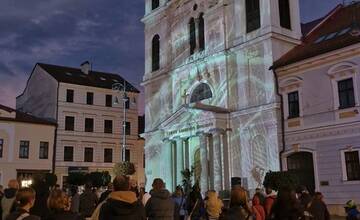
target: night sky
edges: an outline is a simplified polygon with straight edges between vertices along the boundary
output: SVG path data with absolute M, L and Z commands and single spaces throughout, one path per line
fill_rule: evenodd
M 144 46 L 143 25 L 140 21 L 144 13 L 144 0 L 0 0 L 0 104 L 15 107 L 15 97 L 21 93 L 25 86 L 28 77 L 35 63 L 39 62 L 78 67 L 83 61 L 88 60 L 92 62 L 94 70 L 107 71 L 117 73 L 123 76 L 136 87 L 140 88 L 144 67 Z M 307 22 L 323 16 L 343 0 L 300 0 L 302 22 Z

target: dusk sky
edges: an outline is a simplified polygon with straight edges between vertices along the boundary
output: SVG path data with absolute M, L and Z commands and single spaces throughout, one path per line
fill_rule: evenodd
M 0 104 L 15 107 L 15 97 L 21 93 L 25 86 L 28 77 L 35 63 L 39 62 L 76 67 L 85 60 L 91 61 L 95 70 L 118 73 L 126 78 L 130 82 L 141 90 L 140 84 L 144 68 L 144 47 L 143 26 L 140 20 L 144 13 L 144 0 L 0 0 Z M 302 22 L 307 22 L 323 16 L 338 4 L 344 2 L 341 0 L 300 0 Z

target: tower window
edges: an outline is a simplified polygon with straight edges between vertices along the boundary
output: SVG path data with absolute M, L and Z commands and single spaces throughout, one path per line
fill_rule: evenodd
M 155 35 L 152 40 L 152 71 L 154 71 L 159 70 L 160 66 L 160 39 L 159 35 Z
M 194 54 L 196 47 L 196 30 L 195 19 L 193 18 L 191 18 L 189 23 L 190 33 L 189 31 L 190 49 L 190 53 L 191 55 Z
M 202 51 L 205 49 L 205 31 L 204 22 L 203 13 L 201 13 L 199 19 L 199 50 Z
M 159 7 L 159 0 L 152 0 L 152 10 L 153 10 Z
M 205 83 L 202 83 L 196 87 L 192 93 L 190 101 L 192 103 L 198 102 L 212 97 L 212 92 L 209 86 Z
M 251 32 L 259 28 L 260 28 L 260 7 L 259 0 L 246 0 L 246 19 L 247 29 L 247 33 Z
M 281 27 L 289 29 L 291 29 L 291 24 L 290 9 L 289 0 L 279 0 L 279 7 L 280 23 Z

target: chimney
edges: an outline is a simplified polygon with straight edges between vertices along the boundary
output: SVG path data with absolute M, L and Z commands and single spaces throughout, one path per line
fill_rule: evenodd
M 88 61 L 83 62 L 81 65 L 80 65 L 82 73 L 86 74 L 87 76 L 89 74 L 90 68 L 90 62 Z

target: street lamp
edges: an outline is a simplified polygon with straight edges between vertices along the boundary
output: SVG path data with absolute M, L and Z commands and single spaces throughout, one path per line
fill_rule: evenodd
M 116 92 L 122 93 L 123 109 L 123 123 L 122 146 L 121 150 L 122 154 L 122 162 L 125 162 L 125 158 L 126 142 L 126 103 L 128 100 L 128 98 L 126 94 L 126 82 L 127 81 L 123 80 L 123 83 L 116 83 L 112 85 L 112 89 L 115 93 Z M 114 103 L 116 105 L 120 104 L 119 100 L 117 96 L 115 96 Z

